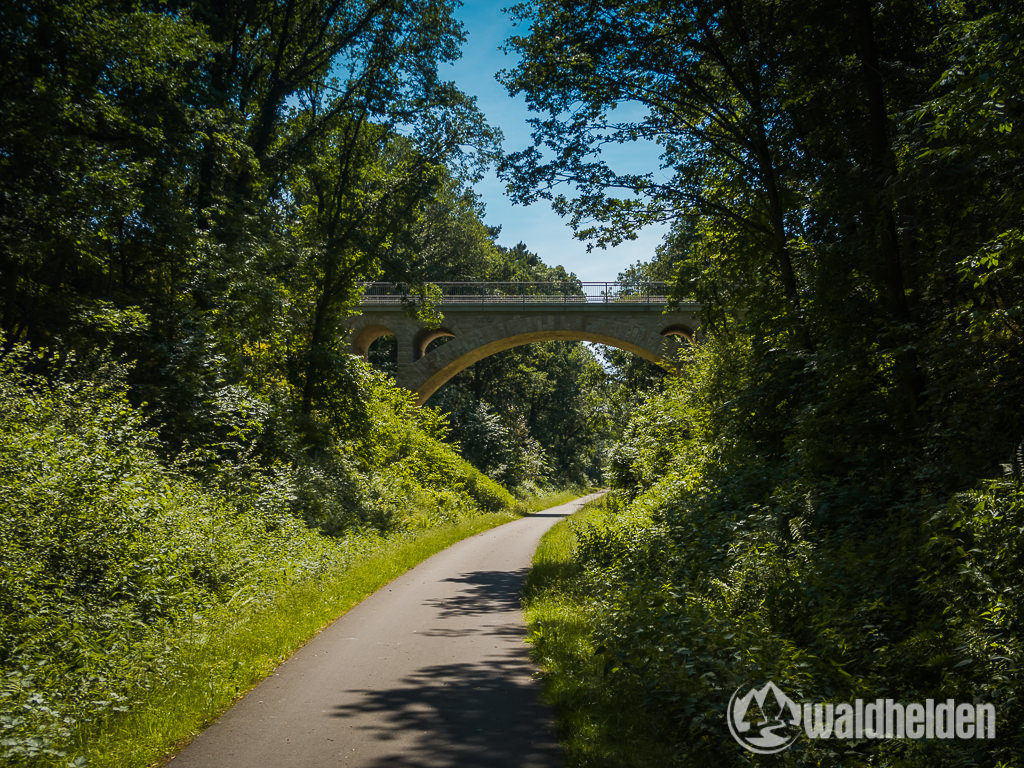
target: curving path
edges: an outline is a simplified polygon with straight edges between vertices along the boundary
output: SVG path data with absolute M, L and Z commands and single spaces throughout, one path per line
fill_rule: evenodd
M 171 761 L 171 768 L 372 768 L 548 768 L 562 763 L 550 712 L 538 701 L 520 608 L 520 592 L 538 541 L 546 530 L 598 493 L 514 521 L 466 539 L 429 558 L 356 606 L 297 652 Z

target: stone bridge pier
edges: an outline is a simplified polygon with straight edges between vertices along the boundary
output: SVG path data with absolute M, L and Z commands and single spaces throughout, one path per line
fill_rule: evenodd
M 423 403 L 447 381 L 479 360 L 501 351 L 532 342 L 556 339 L 593 342 L 621 348 L 664 366 L 672 348 L 671 337 L 691 338 L 698 325 L 698 305 L 689 303 L 667 312 L 665 301 L 648 303 L 607 301 L 595 302 L 582 299 L 578 303 L 556 302 L 473 304 L 441 304 L 444 318 L 440 326 L 430 327 L 416 320 L 398 303 L 387 305 L 363 304 L 363 314 L 350 319 L 352 352 L 366 357 L 371 344 L 380 336 L 393 335 L 397 342 L 397 383 L 416 393 L 419 405 Z M 448 342 L 428 349 L 430 343 L 441 337 L 450 338 Z

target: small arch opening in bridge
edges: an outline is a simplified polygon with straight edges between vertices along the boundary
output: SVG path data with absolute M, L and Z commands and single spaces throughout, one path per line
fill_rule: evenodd
M 661 331 L 661 335 L 666 341 L 663 349 L 666 359 L 680 362 L 686 355 L 685 351 L 694 341 L 693 334 L 693 330 L 685 325 L 678 324 L 676 325 L 670 325 Z
M 449 340 L 455 338 L 455 334 L 449 330 L 443 327 L 434 329 L 423 329 L 417 335 L 414 344 L 414 354 L 417 361 L 434 349 L 440 346 Z
M 352 348 L 377 369 L 394 376 L 397 370 L 397 356 L 398 348 L 396 334 L 384 325 L 371 325 L 360 329 L 354 335 L 352 341 Z
M 370 345 L 366 359 L 373 367 L 393 377 L 397 371 L 398 344 L 395 335 L 382 335 L 376 339 Z
M 677 324 L 668 326 L 660 332 L 663 337 L 675 337 L 681 341 L 692 342 L 693 340 L 691 329 L 684 325 Z
M 395 337 L 395 333 L 389 328 L 383 325 L 368 325 L 358 329 L 353 335 L 352 340 L 352 347 L 355 352 L 367 359 L 369 354 L 370 348 L 373 343 L 380 338 L 386 336 Z

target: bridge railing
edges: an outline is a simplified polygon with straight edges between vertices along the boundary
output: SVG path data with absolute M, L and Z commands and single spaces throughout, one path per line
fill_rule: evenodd
M 666 304 L 668 293 L 666 282 L 629 283 L 568 281 L 558 282 L 509 282 L 441 282 L 429 284 L 426 294 L 435 298 L 443 305 L 518 304 L 598 304 L 603 303 Z M 395 305 L 423 300 L 420 291 L 407 284 L 376 282 L 364 284 L 361 305 Z

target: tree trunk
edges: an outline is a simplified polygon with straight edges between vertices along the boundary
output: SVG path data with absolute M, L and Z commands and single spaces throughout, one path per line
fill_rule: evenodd
M 892 321 L 906 325 L 910 320 L 906 283 L 897 224 L 896 204 L 888 192 L 899 174 L 889 135 L 888 113 L 874 30 L 871 5 L 867 0 L 856 0 L 853 4 L 854 27 L 857 41 L 857 53 L 867 99 L 868 117 L 868 145 L 871 165 L 875 171 L 877 187 L 868 204 L 869 219 L 877 223 L 878 232 L 877 245 L 882 262 L 879 277 L 884 287 L 887 309 Z M 903 350 L 896 354 L 895 375 L 900 395 L 899 412 L 906 424 L 918 422 L 917 412 L 925 382 L 915 354 L 912 350 Z

